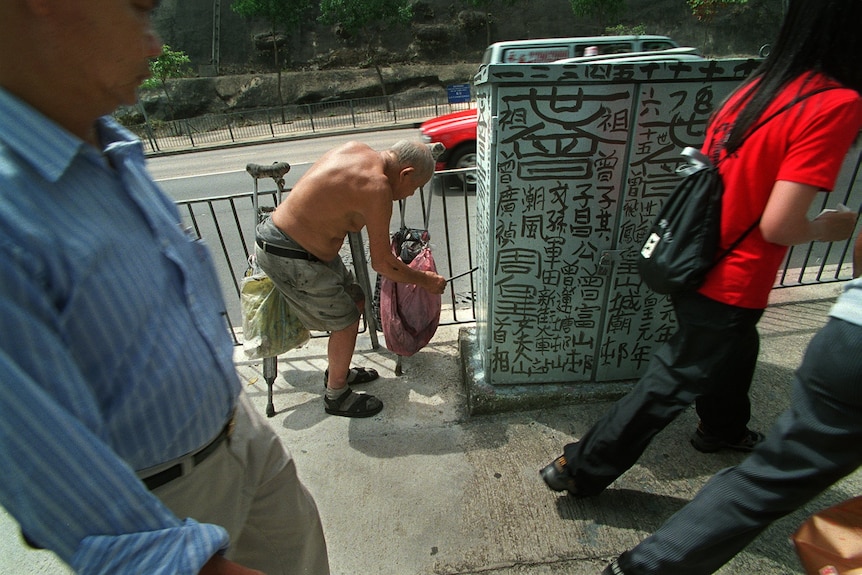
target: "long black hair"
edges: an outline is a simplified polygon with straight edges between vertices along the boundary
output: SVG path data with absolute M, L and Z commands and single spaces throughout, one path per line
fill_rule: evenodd
M 790 0 L 778 37 L 765 61 L 738 89 L 749 91 L 747 95 L 737 101 L 742 108 L 725 145 L 729 153 L 735 151 L 741 144 L 747 132 L 755 123 L 778 93 L 790 82 L 806 72 L 822 72 L 847 87 L 862 93 L 862 34 L 858 31 L 862 20 L 862 0 Z

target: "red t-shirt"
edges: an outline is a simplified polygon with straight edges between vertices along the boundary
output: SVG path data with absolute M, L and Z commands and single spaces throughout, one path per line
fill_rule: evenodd
M 744 233 L 762 214 L 775 182 L 781 180 L 811 185 L 824 190 L 832 189 L 849 147 L 862 127 L 862 97 L 854 90 L 846 88 L 822 74 L 805 74 L 789 83 L 776 97 L 760 118 L 767 118 L 797 97 L 825 86 L 836 87 L 807 98 L 772 119 L 749 136 L 735 154 L 723 160 L 719 166 L 725 189 L 722 205 L 721 249 L 725 249 Z M 788 247 L 765 241 L 757 226 L 736 248 L 716 265 L 698 291 L 709 298 L 735 306 L 756 309 L 764 309 Z M 747 90 L 735 93 L 710 124 L 702 152 L 710 157 L 714 144 L 727 136 L 739 110 L 727 111 Z

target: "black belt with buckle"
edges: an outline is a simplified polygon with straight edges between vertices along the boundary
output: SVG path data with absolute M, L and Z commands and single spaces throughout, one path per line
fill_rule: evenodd
M 256 243 L 260 248 L 266 252 L 277 256 L 295 259 L 304 259 L 313 262 L 322 261 L 315 256 L 307 251 L 280 247 L 269 243 L 261 239 L 257 238 Z
M 234 417 L 232 416 L 217 437 L 204 447 L 198 451 L 191 455 L 192 467 L 197 466 L 213 453 L 225 440 L 229 438 L 233 430 L 234 424 Z M 171 467 L 142 479 L 143 482 L 149 490 L 153 490 L 183 475 L 182 467 L 182 463 L 178 463 Z M 22 529 L 21 534 L 22 538 L 27 546 L 35 550 L 45 549 L 28 537 Z
M 222 430 L 217 437 L 213 439 L 210 443 L 191 455 L 191 459 L 192 467 L 199 465 L 215 451 L 230 435 L 233 429 L 234 421 L 233 416 Z M 161 471 L 141 479 L 149 490 L 153 490 L 168 483 L 173 480 L 183 476 L 183 464 L 180 462 Z

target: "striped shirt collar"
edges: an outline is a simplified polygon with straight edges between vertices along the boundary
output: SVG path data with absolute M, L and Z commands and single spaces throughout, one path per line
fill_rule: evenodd
M 99 151 L 46 117 L 37 110 L 0 87 L 0 140 L 28 163 L 49 182 L 56 183 L 62 176 L 79 154 L 88 154 L 101 155 Z M 143 149 L 138 139 L 108 116 L 97 119 L 96 126 L 99 137 L 108 155 L 130 153 L 133 149 L 143 156 Z

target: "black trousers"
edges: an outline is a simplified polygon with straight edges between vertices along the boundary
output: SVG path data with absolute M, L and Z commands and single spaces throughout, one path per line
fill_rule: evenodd
M 749 390 L 759 350 L 759 338 L 756 325 L 764 311 L 741 308 L 720 303 L 693 292 L 673 297 L 673 304 L 678 323 L 678 331 L 652 357 L 645 373 L 631 392 L 616 402 L 611 408 L 578 442 L 567 445 L 564 451 L 567 461 L 567 470 L 574 478 L 580 493 L 591 496 L 599 493 L 636 462 L 654 436 L 665 427 L 680 413 L 694 402 L 704 429 L 710 434 L 729 441 L 736 441 L 745 433 L 750 416 Z
M 626 575 L 704 575 L 713 573 L 756 538 L 772 522 L 799 508 L 835 482 L 854 471 L 862 462 L 862 335 L 862 327 L 833 318 L 811 341 L 793 382 L 791 407 L 780 416 L 761 444 L 742 463 L 717 473 L 687 505 L 668 520 L 659 530 L 619 558 L 619 565 Z

